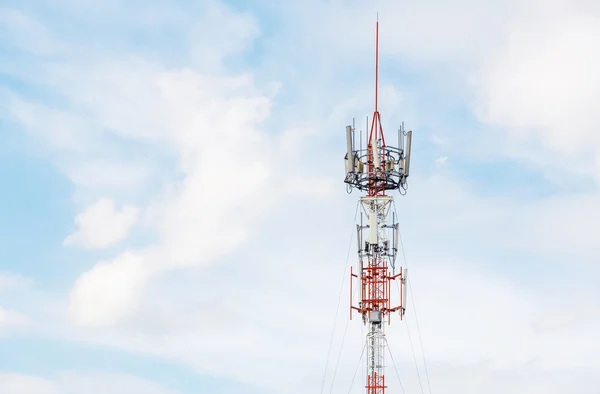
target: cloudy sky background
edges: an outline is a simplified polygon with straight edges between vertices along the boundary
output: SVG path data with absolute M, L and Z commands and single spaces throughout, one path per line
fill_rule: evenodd
M 416 325 L 417 315 L 432 393 L 600 393 L 600 309 L 598 224 L 600 220 L 600 116 L 600 5 L 593 0 L 457 1 L 234 1 L 6 0 L 0 7 L 0 258 L 0 392 L 9 394 L 134 393 L 320 393 L 332 328 L 336 330 L 323 392 L 347 393 L 361 352 L 363 329 L 357 319 L 347 325 L 348 280 L 345 264 L 351 240 L 350 262 L 354 264 L 353 221 L 358 193 L 346 194 L 343 182 L 344 128 L 355 117 L 359 129 L 373 109 L 375 12 L 380 18 L 381 110 L 384 127 L 392 136 L 402 120 L 414 133 L 409 195 L 396 197 L 416 310 L 410 302 L 405 319 L 386 329 L 405 392 L 421 392 L 409 332 L 424 392 L 429 392 Z M 387 382 L 401 392 L 390 362 Z M 361 392 L 361 370 L 351 392 Z M 343 288 L 338 319 L 336 315 L 340 284 Z M 340 348 L 342 352 L 333 384 L 332 379 Z

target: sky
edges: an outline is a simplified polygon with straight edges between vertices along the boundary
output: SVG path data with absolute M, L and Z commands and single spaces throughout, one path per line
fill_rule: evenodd
M 409 274 L 409 300 L 404 321 L 393 319 L 386 331 L 391 351 L 387 379 L 392 392 L 441 394 L 552 393 L 597 394 L 600 390 L 600 309 L 598 224 L 600 220 L 600 124 L 596 110 L 600 105 L 600 4 L 591 0 L 507 0 L 407 1 L 309 0 L 298 2 L 212 0 L 192 1 L 130 0 L 4 0 L 0 6 L 0 294 L 0 392 L 8 394 L 192 394 L 360 393 L 364 378 L 359 361 L 366 328 L 356 319 L 348 321 L 349 265 L 356 265 L 353 229 L 358 193 L 347 194 L 344 182 L 345 126 L 355 121 L 359 130 L 374 110 L 375 19 L 380 19 L 380 109 L 384 130 L 393 139 L 401 122 L 414 133 L 408 195 L 394 194 Z

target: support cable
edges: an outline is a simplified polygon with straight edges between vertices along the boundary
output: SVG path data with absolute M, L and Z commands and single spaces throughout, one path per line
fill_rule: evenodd
M 418 366 L 418 361 L 417 363 L 416 355 L 412 341 L 408 324 L 405 318 L 405 322 L 407 330 L 410 345 L 415 365 L 421 391 L 421 394 L 424 394 L 424 390 Z
M 422 339 L 418 318 L 416 304 L 414 294 L 412 288 L 410 279 L 407 278 L 411 301 L 413 307 L 419 342 L 422 355 L 429 394 L 432 394 L 429 375 L 426 360 Z M 408 267 L 407 259 L 406 258 L 404 246 L 403 244 L 401 231 L 399 229 L 399 236 L 405 264 Z
M 404 387 L 403 387 L 399 372 L 389 345 L 389 344 L 386 337 L 385 339 L 384 337 L 386 345 L 387 348 L 394 367 L 395 372 L 398 379 L 401 390 L 403 394 L 405 393 Z
M 426 360 L 422 339 L 418 318 L 416 304 L 414 295 L 411 284 L 411 281 L 407 278 L 411 301 L 413 307 L 418 334 L 419 343 L 421 352 L 423 359 L 424 366 L 426 378 L 429 394 L 432 393 L 429 375 Z M 403 256 L 404 264 L 408 270 L 408 262 L 406 257 L 406 253 L 403 242 L 402 234 L 399 227 L 398 229 L 398 233 Z M 412 342 L 410 338 L 410 333 L 408 329 L 408 324 L 406 323 L 410 343 L 412 349 Z M 421 391 L 423 392 L 421 381 L 417 366 L 417 373 L 419 377 L 419 382 L 421 386 Z M 394 211 L 398 212 L 394 200 Z M 413 356 L 416 364 L 416 357 L 413 350 Z
M 344 273 L 343 275 L 338 298 L 338 302 L 334 319 L 334 323 L 327 354 L 326 364 L 321 387 L 320 393 L 323 394 L 323 391 L 327 374 L 327 370 L 329 366 L 329 360 L 335 332 L 341 301 L 345 280 L 349 259 L 354 232 L 354 223 L 356 223 L 357 214 L 358 214 L 359 201 L 357 201 L 353 223 L 353 227 L 350 238 L 350 241 L 347 254 L 346 261 L 344 268 Z
M 360 357 L 351 382 L 351 385 L 348 391 L 348 394 L 350 394 L 351 391 L 356 377 L 356 375 L 361 364 L 364 353 L 365 350 L 367 345 L 367 341 L 365 341 L 365 343 L 363 346 Z
M 364 387 L 365 387 L 366 383 L 366 379 L 365 377 L 367 374 L 367 368 L 365 364 L 366 363 L 363 363 L 361 369 L 361 386 Z M 365 338 L 364 329 L 364 324 L 362 324 L 361 327 L 361 338 Z
M 414 347 L 411 335 L 410 334 L 410 330 L 407 322 L 406 317 L 404 317 L 404 321 L 405 323 L 411 350 L 417 375 L 421 391 L 421 394 L 424 394 L 424 390 L 418 364 Z M 398 283 L 398 282 L 396 282 L 397 288 L 400 293 L 401 290 Z M 412 293 L 411 296 L 412 298 Z
M 339 351 L 331 383 L 330 389 L 330 393 L 332 393 L 335 380 L 340 360 L 347 331 L 350 320 L 348 319 L 346 322 L 343 335 L 342 337 L 342 341 L 340 345 L 340 351 Z M 358 287 L 355 287 L 354 290 L 353 296 L 356 296 L 356 294 Z

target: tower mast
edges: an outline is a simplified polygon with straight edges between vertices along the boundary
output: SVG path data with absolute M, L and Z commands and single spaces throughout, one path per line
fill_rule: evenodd
M 355 311 L 361 316 L 364 325 L 369 327 L 366 337 L 367 365 L 366 388 L 367 394 L 384 394 L 386 388 L 385 371 L 385 352 L 387 345 L 385 333 L 385 323 L 391 324 L 391 314 L 398 312 L 401 320 L 405 311 L 404 304 L 407 272 L 401 268 L 396 272 L 395 262 L 398 250 L 398 224 L 396 214 L 393 210 L 393 197 L 385 194 L 387 190 L 398 190 L 402 196 L 406 193 L 410 162 L 410 152 L 412 131 L 405 132 L 403 124 L 398 130 L 398 141 L 397 146 L 386 145 L 378 105 L 379 62 L 378 58 L 379 38 L 378 30 L 379 24 L 378 19 L 376 24 L 375 95 L 375 108 L 370 129 L 364 149 L 360 140 L 358 150 L 355 144 L 355 130 L 353 126 L 346 126 L 347 149 L 345 182 L 350 193 L 354 188 L 367 193 L 359 198 L 361 207 L 361 220 L 357 225 L 358 257 L 358 271 L 351 268 L 350 295 L 350 320 Z M 355 306 L 353 299 L 352 286 L 355 279 L 358 283 L 359 298 Z M 392 284 L 395 280 L 401 284 L 399 293 L 392 298 Z M 366 216 L 366 224 L 363 224 L 363 216 Z

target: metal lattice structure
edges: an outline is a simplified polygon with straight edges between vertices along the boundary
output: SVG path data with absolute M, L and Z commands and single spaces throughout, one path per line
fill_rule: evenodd
M 385 324 L 391 324 L 391 314 L 398 312 L 401 320 L 405 311 L 404 302 L 406 298 L 406 270 L 401 268 L 396 272 L 395 262 L 398 251 L 398 223 L 393 209 L 393 196 L 386 195 L 386 191 L 398 190 L 403 195 L 407 189 L 407 178 L 409 174 L 412 131 L 405 132 L 403 125 L 398 130 L 398 147 L 386 144 L 378 108 L 378 39 L 379 21 L 376 25 L 376 62 L 375 109 L 370 128 L 363 148 L 361 131 L 358 148 L 356 144 L 354 126 L 346 126 L 347 145 L 345 182 L 350 192 L 355 188 L 368 194 L 360 197 L 361 217 L 357 227 L 358 259 L 358 272 L 351 268 L 350 307 L 350 320 L 354 311 L 360 314 L 364 324 L 370 326 L 366 338 L 367 359 L 366 394 L 383 394 L 386 388 L 385 371 L 385 349 L 387 345 L 385 334 Z M 353 281 L 358 281 L 359 295 L 356 306 L 353 298 Z M 392 298 L 393 282 L 399 282 L 399 292 Z

